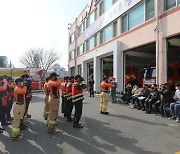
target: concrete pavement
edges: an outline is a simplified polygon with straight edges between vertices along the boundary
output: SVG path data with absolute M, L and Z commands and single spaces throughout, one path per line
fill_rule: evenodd
M 85 153 L 92 154 L 111 154 L 109 153 L 118 154 L 173 154 L 177 151 L 180 151 L 180 125 L 173 121 L 153 115 L 146 115 L 144 112 L 130 109 L 123 105 L 109 103 L 109 115 L 103 115 L 99 113 L 99 102 L 100 104 L 99 96 L 92 98 L 85 96 L 82 120 L 84 127 L 83 129 L 75 129 L 72 127 L 72 123 L 68 123 L 61 113 L 59 113 L 59 125 L 60 133 L 52 135 L 47 133 L 47 129 L 46 122 L 43 118 L 43 109 L 44 105 L 43 100 L 43 94 L 34 94 L 32 102 L 30 105 L 30 114 L 33 116 L 30 124 L 28 130 L 24 131 L 25 137 L 22 141 L 12 141 L 10 137 L 11 128 L 6 126 L 6 131 L 4 134 L 0 134 L 0 153 L 6 153 L 19 154 L 23 153 L 30 154 L 42 154 L 40 153 L 54 154 L 58 153 L 77 154 Z

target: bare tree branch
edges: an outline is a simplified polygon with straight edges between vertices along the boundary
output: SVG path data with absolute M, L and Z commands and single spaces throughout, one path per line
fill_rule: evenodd
M 29 50 L 25 52 L 24 57 L 23 55 L 20 59 L 20 62 L 26 66 L 27 67 L 41 69 L 44 71 L 42 78 L 44 78 L 45 75 L 47 71 L 52 65 L 54 63 L 61 57 L 57 55 L 59 54 L 52 49 L 48 51 L 47 51 L 42 48 L 37 48 L 39 49 L 29 49 Z

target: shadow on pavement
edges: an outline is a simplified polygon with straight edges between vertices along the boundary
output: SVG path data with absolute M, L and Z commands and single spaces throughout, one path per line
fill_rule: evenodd
M 66 125 L 61 125 L 61 129 L 68 134 L 77 138 L 78 138 L 85 143 L 89 143 L 87 144 L 90 145 L 94 148 L 99 149 L 99 148 L 106 152 L 107 153 L 117 152 L 117 147 L 133 153 L 142 154 L 158 154 L 160 153 L 151 152 L 143 150 L 143 149 L 136 146 L 137 140 L 135 139 L 123 137 L 120 130 L 117 130 L 110 128 L 110 123 L 107 123 L 99 121 L 96 120 L 88 117 L 83 117 L 83 119 L 85 127 L 84 129 L 72 131 L 72 129 L 65 126 Z M 83 151 L 83 152 L 88 153 L 95 153 L 92 151 L 93 152 L 89 151 L 91 150 L 91 146 L 89 150 L 88 148 L 87 151 Z M 81 152 L 82 150 L 80 149 L 79 145 L 75 145 L 75 148 L 78 148 Z M 63 121 L 63 120 L 60 116 L 59 118 Z M 97 153 L 99 153 L 98 150 Z
M 100 154 L 111 153 L 115 152 L 115 153 L 119 152 L 117 148 L 120 148 L 124 150 L 132 153 L 143 154 L 157 154 L 159 153 L 150 152 L 136 146 L 137 140 L 132 138 L 123 137 L 122 132 L 118 130 L 110 128 L 110 123 L 106 122 L 102 122 L 88 117 L 82 117 L 83 123 L 85 127 L 82 129 L 74 129 L 71 123 L 66 122 L 66 119 L 62 117 L 58 117 L 59 121 L 60 121 L 58 126 L 61 131 L 57 134 L 47 134 L 47 127 L 45 121 L 38 121 L 32 118 L 28 130 L 22 132 L 25 134 L 23 141 L 12 141 L 8 135 L 11 133 L 11 129 L 8 127 L 6 127 L 6 133 L 0 135 L 0 149 L 2 153 L 19 154 L 24 153 L 28 154 L 31 153 L 35 154 L 48 153 L 54 154 L 59 153 L 57 154 L 66 153 L 78 153 L 80 152 L 88 154 Z
M 141 123 L 152 125 L 166 126 L 169 126 L 167 124 L 163 124 L 150 122 L 145 120 L 135 118 L 124 115 L 120 115 L 108 114 L 108 116 L 119 118 L 129 120 L 131 121 L 135 121 Z

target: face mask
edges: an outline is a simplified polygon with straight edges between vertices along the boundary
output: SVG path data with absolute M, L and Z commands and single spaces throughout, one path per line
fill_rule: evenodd
M 54 77 L 54 80 L 57 80 L 57 77 Z

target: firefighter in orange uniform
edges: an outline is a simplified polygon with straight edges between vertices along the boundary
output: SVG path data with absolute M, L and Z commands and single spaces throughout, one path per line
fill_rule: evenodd
M 56 126 L 57 123 L 56 120 L 58 116 L 59 107 L 60 101 L 60 96 L 59 91 L 61 84 L 61 80 L 57 79 L 57 74 L 55 73 L 51 73 L 50 75 L 50 79 L 48 83 L 49 95 L 49 108 L 48 125 L 48 132 L 51 133 L 58 133 L 59 131 L 59 130 Z
M 67 89 L 67 85 L 69 80 L 69 76 L 66 76 L 66 78 L 64 86 L 65 86 L 64 91 L 65 89 L 64 98 L 64 117 L 67 117 L 68 112 L 67 114 L 68 110 L 67 97 L 67 92 L 66 94 Z
M 44 109 L 44 119 L 47 120 L 48 119 L 49 111 L 49 93 L 48 86 L 49 76 L 48 78 L 47 76 L 46 81 L 44 85 L 44 91 L 45 95 L 44 100 L 45 104 Z
M 61 93 L 62 91 L 61 95 L 62 99 L 61 108 L 61 112 L 64 113 L 65 109 L 65 90 L 66 86 L 65 88 L 66 81 L 66 77 L 64 77 L 64 80 L 61 85 Z
M 79 122 L 82 114 L 83 100 L 84 100 L 83 93 L 83 89 L 87 88 L 86 87 L 86 83 L 85 82 L 80 75 L 76 75 L 75 77 L 75 81 L 72 86 L 72 101 L 75 107 L 74 121 L 73 126 L 75 128 L 83 128 L 83 127 Z
M 7 81 L 5 79 L 4 80 L 2 76 L 0 76 L 0 121 L 2 125 L 4 122 L 5 124 L 5 112 L 6 100 L 5 100 L 7 85 Z M 1 125 L 0 126 L 0 133 L 3 133 L 4 129 L 4 128 L 1 127 Z
M 31 89 L 32 88 L 31 83 L 32 83 L 31 79 L 30 79 L 28 74 L 23 74 L 21 77 L 23 80 L 24 87 L 25 85 L 27 87 L 26 98 L 25 110 L 24 117 L 24 123 L 29 123 L 30 121 L 31 115 L 28 114 L 29 105 L 32 98 L 32 94 Z M 22 125 L 24 126 L 23 123 Z
M 13 101 L 14 97 L 13 99 L 14 84 L 13 79 L 10 77 L 7 78 L 8 84 L 7 90 L 8 94 L 8 99 L 7 104 L 6 117 L 8 121 L 10 121 L 14 119 L 12 118 L 10 113 L 12 109 Z
M 71 116 L 73 107 L 72 98 L 72 85 L 74 82 L 74 76 L 71 76 L 68 81 L 66 85 L 66 111 L 67 121 L 69 122 L 73 121 L 72 117 Z
M 16 85 L 17 85 L 14 90 L 14 94 L 15 100 L 16 101 L 13 107 L 14 121 L 13 119 L 12 130 L 12 139 L 16 140 L 20 140 L 23 139 L 23 134 L 20 133 L 20 123 L 23 119 L 25 111 L 25 95 L 27 91 L 27 87 L 25 86 L 23 86 L 23 80 L 20 78 L 19 78 L 15 80 Z
M 100 88 L 102 92 L 101 93 L 101 97 L 100 112 L 102 114 L 108 114 L 107 110 L 108 102 L 108 92 L 109 88 L 113 87 L 112 86 L 112 83 L 108 83 L 108 78 L 105 76 L 103 79 L 103 80 L 100 85 Z

